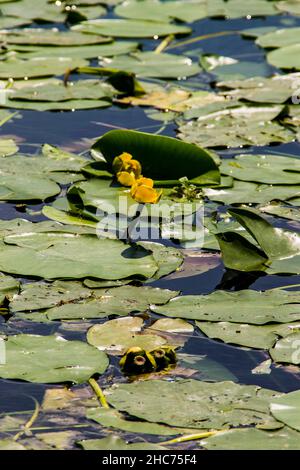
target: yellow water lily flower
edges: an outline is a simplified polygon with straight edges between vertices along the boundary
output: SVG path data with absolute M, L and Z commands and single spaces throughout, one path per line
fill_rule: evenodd
M 139 162 L 133 158 L 131 154 L 124 152 L 115 158 L 112 165 L 114 173 L 116 174 L 118 180 L 122 185 L 126 186 L 130 186 L 134 183 L 135 179 L 138 179 L 141 175 L 141 170 L 142 172 L 141 166 Z M 126 176 L 126 172 L 128 175 L 130 176 Z
M 162 191 L 158 191 L 153 188 L 154 184 L 153 179 L 141 177 L 135 181 L 131 188 L 131 195 L 133 199 L 139 203 L 157 203 L 162 195 Z
M 120 184 L 127 187 L 131 187 L 135 182 L 136 181 L 134 173 L 129 173 L 125 171 L 122 171 L 117 173 L 117 179 Z

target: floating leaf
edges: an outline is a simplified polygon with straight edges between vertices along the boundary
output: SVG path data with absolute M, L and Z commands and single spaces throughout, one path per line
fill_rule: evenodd
M 300 178 L 300 159 L 289 157 L 283 157 L 276 155 L 254 155 L 240 154 L 235 159 L 222 161 L 221 170 L 222 173 L 233 177 L 239 180 L 270 184 L 274 184 L 288 185 L 299 184 Z
M 112 435 L 102 439 L 95 439 L 79 441 L 78 444 L 83 447 L 84 450 L 118 450 L 134 451 L 139 450 L 162 450 L 165 448 L 156 444 L 144 442 L 129 444 L 117 436 Z
M 8 156 L 13 155 L 19 150 L 19 147 L 18 147 L 13 139 L 0 139 L 0 157 L 4 157 Z
M 192 31 L 189 27 L 161 22 L 143 21 L 120 19 L 100 19 L 96 20 L 84 21 L 77 25 L 72 27 L 72 30 L 100 35 L 118 37 L 142 37 L 147 38 L 155 36 L 167 36 L 171 34 L 188 34 Z
M 270 410 L 272 414 L 276 419 L 294 429 L 300 432 L 300 394 L 299 390 L 286 394 L 279 398 L 272 400 L 270 406 Z
M 112 59 L 105 59 L 99 62 L 105 70 L 108 66 L 110 70 L 124 70 L 127 72 L 133 73 L 138 77 L 151 77 L 172 79 L 183 77 L 189 77 L 200 73 L 201 68 L 189 58 L 183 55 L 178 55 L 165 53 L 157 54 L 154 52 L 136 52 L 128 56 L 118 56 Z M 95 74 L 98 70 L 101 74 L 101 68 L 99 69 L 95 68 Z
M 102 352 L 80 341 L 68 341 L 58 336 L 44 336 L 20 334 L 16 336 L 10 336 L 6 342 L 6 364 L 0 366 L 0 377 L 8 379 L 18 379 L 32 382 L 49 383 L 69 382 L 82 383 L 86 381 L 93 375 L 97 373 L 101 374 L 105 371 L 108 365 L 108 360 L 106 355 Z
M 270 351 L 270 355 L 275 362 L 284 363 L 288 363 L 298 365 L 300 364 L 300 353 L 299 349 L 300 341 L 300 333 L 297 331 L 289 335 L 284 338 L 280 339 Z
M 165 426 L 161 424 L 134 420 L 129 420 L 116 410 L 112 408 L 108 409 L 97 407 L 99 408 L 92 408 L 87 410 L 87 418 L 97 422 L 102 426 L 108 428 L 106 427 L 117 429 L 131 433 L 136 433 L 158 435 L 164 436 L 182 434 L 186 433 L 190 433 L 190 430 Z
M 115 8 L 115 14 L 122 17 L 139 20 L 162 21 L 168 22 L 172 19 L 176 19 L 188 23 L 205 18 L 207 15 L 206 0 L 190 0 L 184 2 L 180 1 L 173 1 L 171 8 L 167 1 L 164 3 L 159 1 L 155 2 L 152 0 L 146 0 L 142 1 L 136 0 L 130 0 Z
M 300 434 L 286 427 L 276 431 L 269 432 L 253 428 L 231 430 L 227 432 L 221 433 L 204 440 L 200 441 L 201 446 L 210 450 L 252 450 L 300 450 L 299 435 Z
M 82 59 L 75 60 L 67 57 L 50 57 L 44 56 L 26 60 L 20 60 L 13 58 L 5 61 L 1 61 L 0 66 L 0 78 L 7 78 L 22 79 L 25 77 L 39 77 L 55 75 L 63 75 L 70 69 L 75 69 L 87 65 L 86 61 Z
M 293 44 L 289 46 L 279 48 L 267 54 L 267 59 L 270 64 L 276 67 L 286 69 L 293 69 L 300 70 L 300 62 L 299 57 L 300 45 L 299 43 Z
M 299 326 L 299 322 L 291 323 L 281 325 L 275 324 L 260 326 L 251 325 L 244 323 L 240 323 L 218 322 L 214 323 L 201 321 L 196 323 L 198 327 L 204 334 L 210 338 L 224 341 L 226 343 L 234 344 L 257 349 L 268 349 L 272 347 L 279 337 L 283 337 L 289 335 L 292 331 L 293 327 Z
M 144 173 L 150 178 L 160 180 L 176 180 L 184 176 L 197 181 L 209 181 L 213 183 L 219 183 L 219 174 L 217 166 L 209 152 L 203 149 L 177 140 L 169 137 L 159 136 L 133 131 L 123 131 L 115 130 L 109 132 L 102 137 L 93 145 L 93 149 L 101 152 L 106 159 L 110 167 L 115 157 L 125 151 L 131 154 L 134 158 L 140 162 Z
M 300 31 L 300 27 L 293 27 L 295 28 L 279 29 L 277 27 L 275 31 L 268 32 L 265 34 L 259 34 L 259 35 L 255 43 L 264 48 L 279 48 L 296 44 L 299 42 L 298 36 Z
M 277 103 L 279 104 L 284 103 L 294 94 L 297 87 L 297 80 L 300 86 L 300 76 L 298 72 L 293 74 L 289 74 L 282 76 L 277 76 L 270 78 L 258 77 L 250 78 L 246 80 L 237 80 L 225 81 L 218 83 L 219 87 L 231 90 L 230 92 L 225 91 L 224 94 L 232 99 L 241 100 L 241 99 L 258 103 Z
M 167 341 L 159 335 L 155 335 L 155 332 L 147 334 L 140 334 L 143 326 L 143 319 L 138 317 L 126 317 L 121 319 L 111 320 L 102 324 L 92 326 L 87 333 L 87 339 L 88 343 L 96 347 L 100 350 L 105 351 L 111 354 L 122 355 L 131 347 L 139 347 L 145 350 L 150 351 L 158 347 L 165 345 Z
M 0 31 L 0 41 L 8 44 L 35 45 L 60 46 L 58 47 L 73 46 L 77 46 L 99 44 L 111 42 L 111 39 L 106 37 L 93 35 L 89 35 L 73 31 L 62 31 L 50 29 L 38 28 L 25 28 L 17 30 Z M 61 56 L 64 55 L 60 52 Z
M 178 297 L 172 300 L 167 304 L 161 307 L 156 306 L 150 308 L 156 313 L 175 318 L 184 318 L 195 320 L 218 322 L 224 322 L 247 323 L 255 325 L 263 325 L 271 322 L 284 323 L 292 322 L 300 319 L 300 313 L 297 308 L 300 302 L 300 294 L 297 292 L 291 292 L 282 290 L 261 292 L 252 290 L 243 290 L 236 292 L 228 292 L 219 290 L 207 295 L 191 295 Z
M 295 134 L 287 128 L 285 128 L 273 120 L 284 109 L 280 106 L 264 106 L 266 107 L 245 106 L 232 108 L 202 116 L 195 121 L 181 122 L 178 130 L 179 132 L 178 137 L 185 141 L 206 147 L 239 147 L 247 145 L 266 145 L 273 142 L 289 142 L 295 139 Z
M 157 265 L 149 252 L 140 247 L 132 247 L 117 240 L 101 239 L 94 235 L 59 234 L 47 233 L 40 234 L 28 233 L 21 233 L 20 235 L 6 237 L 1 244 L 0 257 L 0 270 L 6 272 L 28 276 L 42 277 L 48 279 L 65 278 L 69 279 L 91 277 L 110 280 L 126 278 L 135 275 L 149 278 L 157 272 Z
M 209 383 L 193 380 L 180 380 L 173 382 L 159 380 L 134 382 L 130 384 L 121 384 L 107 390 L 107 401 L 120 411 L 125 411 L 130 415 L 151 422 L 162 423 L 171 426 L 189 427 L 197 429 L 224 429 L 224 427 L 259 424 L 274 425 L 274 420 L 270 417 L 268 407 L 271 400 L 277 393 L 254 386 L 244 386 L 229 382 Z

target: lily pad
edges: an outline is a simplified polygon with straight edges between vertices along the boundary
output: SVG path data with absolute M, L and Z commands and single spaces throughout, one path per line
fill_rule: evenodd
M 165 448 L 156 444 L 144 442 L 129 444 L 118 436 L 111 435 L 111 436 L 101 439 L 94 439 L 79 441 L 78 444 L 83 447 L 84 450 L 95 450 L 93 451 L 102 450 L 124 450 L 128 451 L 147 450 L 162 450 Z
M 300 450 L 299 435 L 300 434 L 286 427 L 276 431 L 269 432 L 253 428 L 231 430 L 227 432 L 221 433 L 204 440 L 199 441 L 201 446 L 209 450 L 252 450 Z
M 183 434 L 191 431 L 180 428 L 169 427 L 161 424 L 134 420 L 129 420 L 124 416 L 116 410 L 112 408 L 108 409 L 97 407 L 99 408 L 92 408 L 87 410 L 87 418 L 97 422 L 102 426 L 108 428 L 106 427 L 117 429 L 131 433 L 136 433 L 166 436 L 171 435 Z
M 100 35 L 118 37 L 136 37 L 147 38 L 155 36 L 167 36 L 171 34 L 188 34 L 192 31 L 189 27 L 166 23 L 164 22 L 143 21 L 122 19 L 100 19 L 94 20 L 84 21 L 77 25 L 72 27 L 72 31 L 77 31 Z
M 201 68 L 189 58 L 183 55 L 178 55 L 165 53 L 157 54 L 154 52 L 135 52 L 128 56 L 118 56 L 111 59 L 105 59 L 99 62 L 103 67 L 115 70 L 124 70 L 136 74 L 137 77 L 144 77 L 163 78 L 174 79 L 196 75 L 201 72 Z
M 19 150 L 19 147 L 18 147 L 13 139 L 0 139 L 0 157 L 4 157 L 8 156 L 13 155 Z
M 136 0 L 130 0 L 121 5 L 116 7 L 114 11 L 118 16 L 138 20 L 163 21 L 169 22 L 170 20 L 175 19 L 189 23 L 206 17 L 207 15 L 206 0 L 188 0 L 183 3 L 182 1 L 173 1 L 170 9 L 168 2 L 164 2 L 149 0 L 140 1 Z
M 224 204 L 253 203 L 265 204 L 275 200 L 280 200 L 282 201 L 291 199 L 300 195 L 300 185 L 274 185 L 259 184 L 235 180 L 232 188 L 215 189 L 211 188 L 204 189 L 204 193 L 210 200 L 214 201 L 223 202 Z
M 299 331 L 289 335 L 284 338 L 280 339 L 270 351 L 270 355 L 275 362 L 292 364 L 299 365 L 300 363 L 300 335 Z
M 107 390 L 106 395 L 110 404 L 120 411 L 125 411 L 130 415 L 151 422 L 161 423 L 173 426 L 188 427 L 198 429 L 222 429 L 226 427 L 246 425 L 271 425 L 273 421 L 269 414 L 269 403 L 272 398 L 281 394 L 254 386 L 244 386 L 229 382 L 209 383 L 193 380 L 179 380 L 175 382 L 160 380 L 134 382 L 130 384 L 121 384 Z
M 273 416 L 278 420 L 288 426 L 300 432 L 300 394 L 299 390 L 298 390 L 282 396 L 282 397 L 272 400 L 270 406 L 270 410 Z
M 226 343 L 234 344 L 257 349 L 269 349 L 274 345 L 279 337 L 283 337 L 291 334 L 293 327 L 300 327 L 298 322 L 279 325 L 274 324 L 261 326 L 251 325 L 245 323 L 237 324 L 239 323 L 219 322 L 215 323 L 207 322 L 196 322 L 199 329 L 209 338 L 221 340 Z
M 219 290 L 207 295 L 191 295 L 178 297 L 173 299 L 167 304 L 161 307 L 156 306 L 150 308 L 155 312 L 173 318 L 182 318 L 213 322 L 221 322 L 248 323 L 254 325 L 263 325 L 271 322 L 282 323 L 286 323 L 300 320 L 300 313 L 297 306 L 300 302 L 300 293 L 281 290 L 277 291 L 270 291 L 262 292 L 250 290 L 243 290 L 236 292 L 228 292 Z
M 257 103 L 277 103 L 279 104 L 284 103 L 294 94 L 297 87 L 297 81 L 300 87 L 300 76 L 298 72 L 293 74 L 289 74 L 282 76 L 276 76 L 272 78 L 256 77 L 245 80 L 237 80 L 223 81 L 218 83 L 219 87 L 231 90 L 230 92 L 225 91 L 226 97 L 230 97 L 232 99 L 241 100 L 241 99 Z
M 107 279 L 112 280 L 126 278 L 134 275 L 145 277 L 150 277 L 155 274 L 158 268 L 150 252 L 140 247 L 132 247 L 117 240 L 101 239 L 94 235 L 80 235 L 64 233 L 45 233 L 37 234 L 24 232 L 19 235 L 6 237 L 1 244 L 0 255 L 0 270 L 10 273 L 49 279 L 66 278 L 72 279 L 90 277 L 98 279 Z
M 295 134 L 275 121 L 273 121 L 283 108 L 280 106 L 273 106 L 260 107 L 250 106 L 245 106 L 228 109 L 200 117 L 197 121 L 181 122 L 178 131 L 178 135 L 182 140 L 202 146 L 207 147 L 237 147 L 254 145 L 261 146 L 274 142 L 289 142 L 295 140 Z
M 164 338 L 152 332 L 148 334 L 140 334 L 143 326 L 143 319 L 138 317 L 126 317 L 118 319 L 112 320 L 105 323 L 92 326 L 87 333 L 87 339 L 88 343 L 102 351 L 105 351 L 111 354 L 122 355 L 131 347 L 139 347 L 145 350 L 151 350 L 164 345 L 168 342 Z
M 74 59 L 66 57 L 49 57 L 45 56 L 26 60 L 19 60 L 15 58 L 12 58 L 5 61 L 1 61 L 0 66 L 0 78 L 7 78 L 22 79 L 25 77 L 39 77 L 55 75 L 63 75 L 69 70 L 84 66 L 88 64 L 88 62 L 82 59 Z
M 131 131 L 114 130 L 107 133 L 93 144 L 93 149 L 101 152 L 107 161 L 110 169 L 114 158 L 118 155 L 125 151 L 129 153 L 141 163 L 144 174 L 151 178 L 158 180 L 176 180 L 184 176 L 199 182 L 209 180 L 213 183 L 219 183 L 219 172 L 216 164 L 212 156 L 208 151 L 186 143 L 181 142 L 173 138 L 162 136 L 157 136 L 141 132 Z
M 31 382 L 48 383 L 71 382 L 78 383 L 82 383 L 86 381 L 92 376 L 97 373 L 101 374 L 105 371 L 108 365 L 108 360 L 106 355 L 102 352 L 80 341 L 68 341 L 58 336 L 44 336 L 20 334 L 16 336 L 10 336 L 6 343 L 6 352 L 7 360 L 6 364 L 0 366 L 0 377 L 7 379 L 17 379 Z
M 36 321 L 63 320 L 70 320 L 94 318 L 103 318 L 111 315 L 118 316 L 125 316 L 132 312 L 145 312 L 151 303 L 158 304 L 164 304 L 171 298 L 175 296 L 177 292 L 157 288 L 128 286 L 118 287 L 112 289 L 106 288 L 97 289 L 94 291 L 84 287 L 78 282 L 69 282 L 57 281 L 52 284 L 42 284 L 38 283 L 30 284 L 25 284 L 19 296 L 14 296 L 13 300 L 10 304 L 10 311 L 25 319 Z
M 276 67 L 284 69 L 293 69 L 300 70 L 300 61 L 299 57 L 300 45 L 298 42 L 297 44 L 293 44 L 289 46 L 279 48 L 272 51 L 267 55 L 267 59 L 270 64 Z
M 2 31 L 0 33 L 0 41 L 8 44 L 35 45 L 41 45 L 65 47 L 66 46 L 77 46 L 106 43 L 111 41 L 111 39 L 106 37 L 93 35 L 84 34 L 79 32 L 71 31 L 62 31 L 50 29 L 34 28 L 23 28 L 25 29 Z
M 236 179 L 246 181 L 270 184 L 274 184 L 288 185 L 299 184 L 300 178 L 300 159 L 289 157 L 283 157 L 276 155 L 252 155 L 242 154 L 231 160 L 222 160 L 221 172 Z
M 279 48 L 289 46 L 295 44 L 299 42 L 298 36 L 300 32 L 300 27 L 293 27 L 295 28 L 277 29 L 274 31 L 268 32 L 265 34 L 260 34 L 255 43 L 264 48 Z

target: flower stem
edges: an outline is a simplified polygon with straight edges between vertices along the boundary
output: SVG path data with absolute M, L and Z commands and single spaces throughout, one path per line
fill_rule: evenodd
M 108 403 L 106 399 L 102 390 L 98 384 L 95 379 L 92 378 L 88 381 L 90 385 L 98 399 L 102 407 L 108 409 L 110 408 Z

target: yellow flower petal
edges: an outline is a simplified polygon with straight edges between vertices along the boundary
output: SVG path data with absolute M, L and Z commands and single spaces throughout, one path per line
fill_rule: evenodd
M 142 185 L 146 186 L 150 188 L 153 188 L 154 184 L 154 181 L 152 179 L 143 177 L 142 176 L 136 180 L 136 184 L 138 185 Z
M 136 184 L 132 186 L 131 195 L 136 202 L 141 203 L 156 203 L 158 202 L 160 198 L 162 193 L 161 191 L 159 192 L 153 188 L 149 187 L 145 185 L 140 185 Z
M 135 184 L 135 176 L 133 173 L 129 173 L 125 171 L 122 171 L 117 173 L 117 178 L 118 182 L 124 186 L 128 186 L 129 187 Z
M 120 155 L 116 157 L 115 158 L 112 165 L 114 173 L 117 174 L 121 172 L 126 172 L 134 174 L 135 178 L 139 178 L 141 175 L 141 171 L 142 171 L 140 163 L 136 160 L 134 160 L 131 154 L 125 152 Z M 128 186 L 128 184 L 125 185 Z

